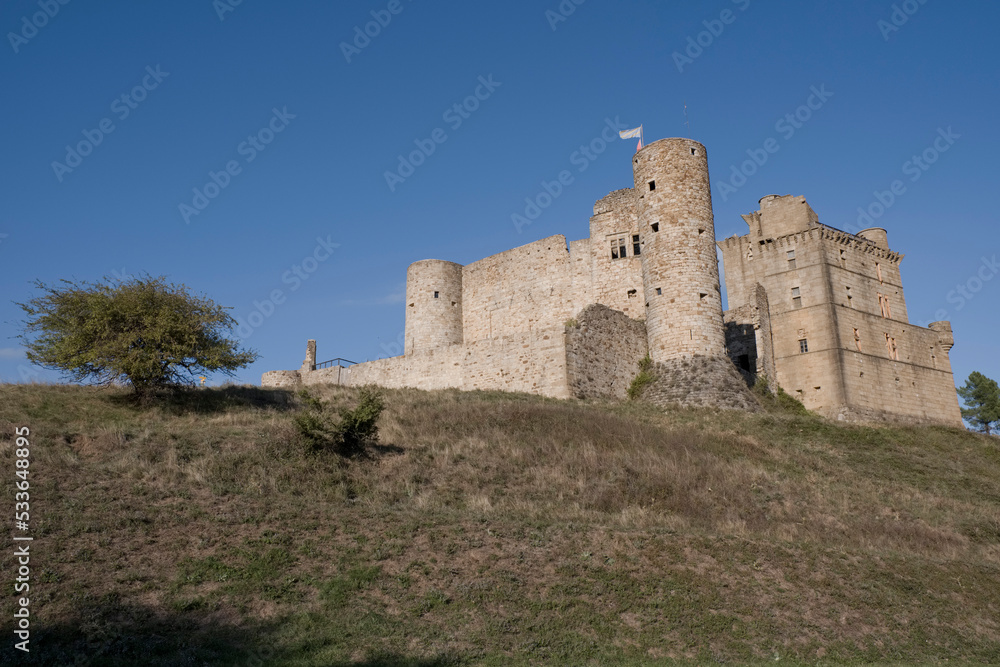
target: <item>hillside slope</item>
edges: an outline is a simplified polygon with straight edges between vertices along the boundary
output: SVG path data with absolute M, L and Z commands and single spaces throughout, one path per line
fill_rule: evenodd
M 206 390 L 153 407 L 134 407 L 119 393 L 77 387 L 0 385 L 0 449 L 3 507 L 14 510 L 14 427 L 31 428 L 32 650 L 25 664 L 176 664 L 405 665 L 617 664 L 791 662 L 999 663 L 1000 647 L 1000 441 L 952 429 L 842 426 L 803 414 L 653 408 L 649 404 L 566 401 L 497 393 L 387 391 L 381 442 L 366 460 L 306 456 L 291 421 L 301 402 L 289 392 L 240 387 Z M 318 393 L 336 406 L 352 406 L 356 391 L 328 386 Z M 10 536 L 3 538 L 0 574 L 13 582 L 16 565 Z M 12 617 L 6 613 L 1 629 L 11 638 Z M 10 641 L 0 649 L 5 660 L 15 654 Z

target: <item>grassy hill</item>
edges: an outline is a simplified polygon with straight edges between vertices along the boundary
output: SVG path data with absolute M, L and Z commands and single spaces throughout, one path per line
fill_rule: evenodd
M 945 427 L 879 428 L 840 425 L 773 406 L 761 414 L 695 409 L 664 411 L 645 404 L 566 401 L 497 393 L 387 391 L 381 441 L 363 461 L 306 455 L 292 421 L 303 406 L 290 392 L 240 387 L 205 390 L 144 408 L 130 404 L 124 394 L 81 387 L 0 385 L 0 449 L 3 507 L 14 510 L 14 427 L 31 427 L 32 643 L 29 657 L 11 649 L 12 613 L 0 622 L 7 641 L 0 655 L 27 664 L 440 665 L 748 663 L 816 664 L 834 662 L 1000 664 L 1000 440 Z M 356 391 L 328 386 L 317 393 L 336 406 L 353 406 Z M 0 578 L 13 583 L 16 566 L 11 538 L 4 537 Z

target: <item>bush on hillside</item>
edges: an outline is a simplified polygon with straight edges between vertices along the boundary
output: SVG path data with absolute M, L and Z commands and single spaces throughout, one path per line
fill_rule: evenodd
M 302 438 L 309 453 L 314 454 L 330 451 L 344 457 L 355 457 L 363 453 L 366 445 L 378 443 L 378 421 L 385 406 L 382 392 L 365 387 L 360 390 L 358 405 L 352 410 L 341 409 L 338 421 L 330 414 L 329 406 L 305 390 L 299 391 L 299 396 L 306 405 L 306 410 L 294 418 L 294 423 Z

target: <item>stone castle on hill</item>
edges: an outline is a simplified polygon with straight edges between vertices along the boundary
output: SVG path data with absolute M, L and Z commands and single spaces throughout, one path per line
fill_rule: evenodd
M 909 324 L 898 265 L 903 256 L 889 249 L 886 231 L 875 227 L 853 235 L 823 224 L 802 197 L 770 195 L 760 200 L 760 209 L 744 216 L 750 231 L 716 243 L 707 157 L 704 145 L 677 137 L 650 143 L 633 156 L 634 187 L 613 192 L 595 204 L 588 238 L 569 242 L 559 234 L 465 265 L 437 259 L 412 263 L 407 272 L 404 355 L 348 366 L 317 367 L 315 341 L 310 341 L 301 370 L 265 372 L 261 383 L 267 387 L 318 383 L 521 391 L 555 397 L 623 397 L 648 353 L 656 380 L 643 395 L 652 401 L 752 409 L 747 386 L 760 376 L 797 397 L 808 408 L 838 419 L 897 419 L 962 425 L 948 354 L 954 342 L 949 322 L 936 322 L 925 328 Z M 716 246 L 721 247 L 730 309 L 723 312 Z

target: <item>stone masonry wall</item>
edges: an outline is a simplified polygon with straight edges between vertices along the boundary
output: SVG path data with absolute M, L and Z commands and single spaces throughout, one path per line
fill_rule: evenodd
M 371 384 L 387 387 L 412 387 L 426 390 L 449 388 L 468 390 L 496 390 L 525 392 L 560 398 L 570 397 L 566 373 L 566 363 L 564 327 L 561 323 L 556 327 L 428 350 L 420 350 L 408 355 L 356 364 L 345 370 L 343 384 L 355 386 Z M 317 381 L 332 381 L 318 375 Z
M 538 331 L 562 324 L 575 314 L 572 283 L 573 275 L 566 239 L 563 235 L 555 235 L 466 265 L 463 270 L 463 314 L 464 342 L 469 343 Z
M 626 398 L 629 385 L 640 370 L 639 362 L 646 356 L 648 349 L 644 322 L 632 319 L 619 311 L 597 304 L 588 307 L 577 316 L 577 324 L 567 327 L 566 340 L 567 373 L 570 393 L 577 397 Z

